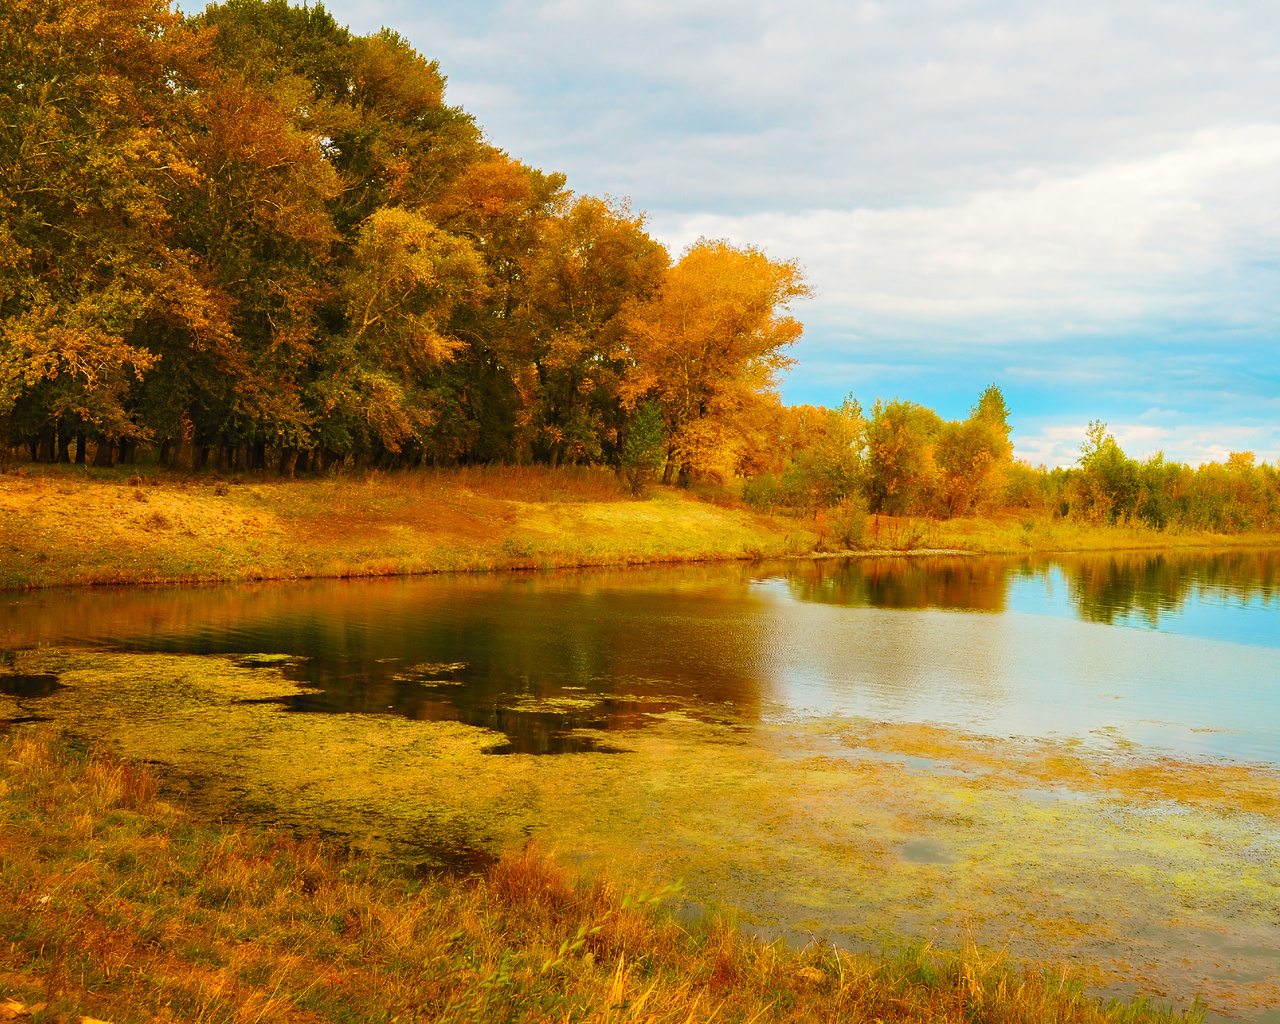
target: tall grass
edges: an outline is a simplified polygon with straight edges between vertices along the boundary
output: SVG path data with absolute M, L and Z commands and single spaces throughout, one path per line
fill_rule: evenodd
M 0 737 L 0 1010 L 34 1020 L 257 1022 L 288 1021 L 572 1021 L 597 1024 L 733 1021 L 1141 1022 L 1179 1019 L 1144 1003 L 1102 1005 L 1061 972 L 1018 968 L 1001 954 L 972 947 L 950 954 L 919 946 L 885 957 L 851 955 L 820 944 L 798 951 L 749 939 L 716 915 L 684 928 L 656 906 L 674 887 L 649 887 L 649 895 L 626 892 L 610 881 L 577 879 L 533 847 L 506 853 L 483 877 L 416 879 L 368 859 L 343 857 L 314 840 L 205 824 L 160 798 L 152 772 L 104 753 L 76 754 L 52 732 L 18 731 Z

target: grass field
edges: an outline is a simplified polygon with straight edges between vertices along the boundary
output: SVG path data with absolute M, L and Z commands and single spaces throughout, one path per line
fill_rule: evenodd
M 754 941 L 717 916 L 679 924 L 658 905 L 677 888 L 658 879 L 644 892 L 624 890 L 607 879 L 581 882 L 533 848 L 509 851 L 480 876 L 414 878 L 366 858 L 337 855 L 315 840 L 205 823 L 157 796 L 157 780 L 146 767 L 98 752 L 77 752 L 53 732 L 21 729 L 0 735 L 0 1018 L 21 1021 L 202 1022 L 369 1021 L 495 1021 L 664 1022 L 738 1021 L 1133 1022 L 1185 1019 L 1144 1003 L 1104 1004 L 1086 997 L 1063 970 L 1020 970 L 999 953 L 971 947 L 953 954 L 919 946 L 888 956 L 851 955 L 817 944 L 801 950 Z
M 224 481 L 159 473 L 50 468 L 47 472 L 0 476 L 0 587 L 214 581 L 393 575 L 443 571 L 547 568 L 773 556 L 806 553 L 818 540 L 809 523 L 757 515 L 733 500 L 711 501 L 674 488 L 658 488 L 640 500 L 623 491 L 613 473 L 599 469 L 495 468 L 287 481 L 271 477 Z
M 753 513 L 729 488 L 683 489 L 655 487 L 643 498 L 632 496 L 608 469 L 501 466 L 295 480 L 263 475 L 220 479 L 210 476 L 181 477 L 147 467 L 94 468 L 30 466 L 0 476 L 0 589 L 76 585 L 234 581 L 641 564 L 803 555 L 840 549 L 822 514 L 815 518 Z M 1009 554 L 1070 551 L 1276 546 L 1275 535 L 1218 535 L 1093 526 L 1044 517 L 1006 514 L 994 518 L 934 519 L 869 516 L 860 547 L 867 552 L 941 550 Z

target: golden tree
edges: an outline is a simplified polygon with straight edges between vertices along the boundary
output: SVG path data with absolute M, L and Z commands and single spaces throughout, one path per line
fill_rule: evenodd
M 694 472 L 727 475 L 738 462 L 752 413 L 761 403 L 775 400 L 780 374 L 794 362 L 782 353 L 801 335 L 802 325 L 789 314 L 789 302 L 811 295 L 798 262 L 770 260 L 760 249 L 702 239 L 689 248 L 651 299 L 633 304 L 625 313 L 625 335 L 631 366 L 620 391 L 625 405 L 632 407 L 650 397 L 660 403 L 668 436 L 668 455 L 663 481 L 668 484 L 677 469 L 683 482 Z

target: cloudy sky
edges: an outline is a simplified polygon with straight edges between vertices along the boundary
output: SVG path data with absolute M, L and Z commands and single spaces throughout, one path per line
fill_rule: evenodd
M 473 112 L 493 143 L 533 166 L 565 172 L 574 190 L 630 198 L 674 253 L 701 235 L 752 243 L 803 264 L 818 295 L 795 309 L 807 327 L 783 395 L 790 402 L 838 403 L 849 392 L 868 404 L 878 396 L 908 398 L 961 417 L 988 382 L 1000 383 L 1013 410 L 1017 451 L 1034 462 L 1070 463 L 1090 419 L 1104 419 L 1130 454 L 1164 453 L 1195 463 L 1249 448 L 1271 463 L 1280 458 L 1280 6 L 1273 3 L 907 0 L 892 4 L 702 0 L 509 0 L 330 0 L 328 9 L 357 32 L 392 26 L 439 64 L 449 80 L 448 100 Z

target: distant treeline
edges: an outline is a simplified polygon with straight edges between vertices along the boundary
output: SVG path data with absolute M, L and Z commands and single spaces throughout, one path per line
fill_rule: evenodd
M 531 169 L 488 142 L 469 114 L 445 103 L 443 75 L 394 31 L 355 37 L 319 6 L 291 6 L 284 0 L 229 0 L 186 19 L 160 0 L 8 0 L 0 12 L 0 456 L 26 446 L 37 460 L 130 460 L 141 445 L 181 471 L 210 465 L 228 470 L 350 463 L 596 462 L 673 476 L 734 472 L 743 453 L 759 448 L 788 346 L 802 330 L 785 309 L 808 292 L 797 264 L 770 260 L 757 249 L 701 240 L 674 262 L 625 203 L 570 193 L 563 176 Z
M 993 384 L 985 391 L 967 419 L 947 422 L 928 409 L 907 401 L 879 402 L 866 414 L 852 398 L 837 410 L 806 406 L 780 410 L 780 448 L 764 456 L 773 462 L 747 483 L 743 495 L 760 510 L 782 507 L 808 513 L 835 508 L 837 529 L 853 542 L 866 512 L 950 518 L 964 514 L 1025 513 L 1096 524 L 1223 532 L 1280 530 L 1280 470 L 1267 464 L 1256 465 L 1253 452 L 1232 452 L 1225 463 L 1210 462 L 1197 468 L 1166 460 L 1161 452 L 1141 461 L 1127 456 L 1100 420 L 1090 424 L 1074 467 L 1049 469 L 1012 458 L 1008 412 L 1001 390 Z

